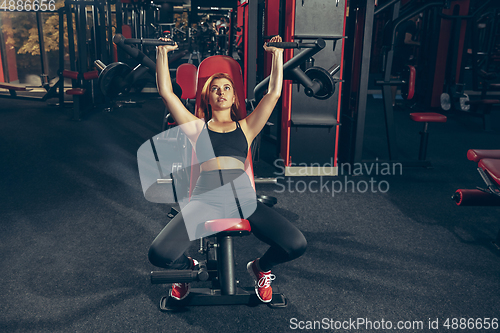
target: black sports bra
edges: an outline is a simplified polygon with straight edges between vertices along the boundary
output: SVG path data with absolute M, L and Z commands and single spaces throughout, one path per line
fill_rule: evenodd
M 248 153 L 248 143 L 245 135 L 240 126 L 239 122 L 236 121 L 237 128 L 230 132 L 223 133 L 215 132 L 209 129 L 206 123 L 196 142 L 196 155 L 199 163 L 202 163 L 215 157 L 228 156 L 236 158 L 244 163 Z

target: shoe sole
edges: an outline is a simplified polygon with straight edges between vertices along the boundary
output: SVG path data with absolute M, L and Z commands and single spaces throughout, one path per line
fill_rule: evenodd
M 250 274 L 254 281 L 255 287 L 254 287 L 256 295 L 262 303 L 269 303 L 273 300 L 271 299 L 266 301 L 261 298 L 258 292 L 258 285 L 257 287 L 258 281 L 257 277 L 255 274 L 252 267 L 253 261 L 247 264 L 247 270 L 249 274 Z

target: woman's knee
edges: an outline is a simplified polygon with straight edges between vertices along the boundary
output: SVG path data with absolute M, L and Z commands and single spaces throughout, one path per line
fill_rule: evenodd
M 307 241 L 301 232 L 300 237 L 296 237 L 296 238 L 289 252 L 290 260 L 295 259 L 301 256 L 305 253 L 307 246 Z
M 163 250 L 153 242 L 149 250 L 148 254 L 148 258 L 151 264 L 155 265 L 153 266 L 169 269 L 187 269 L 191 266 L 191 262 L 181 251 L 167 251 Z
M 159 252 L 159 251 L 157 247 L 154 243 L 150 246 L 148 253 L 148 258 L 151 264 L 158 267 L 164 267 L 168 266 L 167 261 Z

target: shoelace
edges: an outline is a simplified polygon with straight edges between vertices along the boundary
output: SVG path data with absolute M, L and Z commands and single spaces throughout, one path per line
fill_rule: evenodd
M 261 288 L 265 287 L 266 288 L 270 286 L 271 282 L 271 281 L 275 280 L 276 276 L 273 274 L 264 274 L 258 281 L 258 287 Z

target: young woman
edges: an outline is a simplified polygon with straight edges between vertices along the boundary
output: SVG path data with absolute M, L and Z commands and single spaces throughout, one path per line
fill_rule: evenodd
M 211 193 L 238 179 L 236 193 L 244 192 L 251 188 L 251 184 L 244 170 L 244 163 L 251 143 L 263 128 L 271 114 L 281 94 L 283 77 L 283 50 L 265 45 L 264 49 L 272 54 L 272 66 L 268 92 L 262 99 L 254 111 L 245 118 L 240 119 L 238 109 L 238 98 L 231 77 L 223 73 L 215 74 L 207 80 L 201 93 L 200 113 L 205 119 L 201 120 L 189 112 L 173 92 L 168 65 L 168 52 L 176 49 L 176 46 L 158 46 L 157 51 L 157 85 L 159 93 L 170 112 L 195 148 L 201 171 L 190 201 L 166 226 L 158 235 L 151 245 L 149 252 L 149 260 L 155 266 L 172 269 L 191 269 L 197 264 L 196 260 L 186 257 L 184 253 L 191 243 L 186 222 L 199 219 L 201 213 L 207 222 L 221 212 L 227 217 L 238 217 L 239 212 L 231 211 L 224 199 Z M 299 257 L 304 253 L 307 243 L 302 233 L 292 224 L 274 210 L 255 200 L 255 193 L 252 200 L 240 200 L 241 210 L 251 207 L 252 214 L 246 219 L 250 222 L 253 234 L 260 240 L 270 245 L 266 253 L 259 258 L 248 263 L 247 270 L 254 280 L 256 293 L 260 300 L 267 303 L 272 300 L 271 281 L 276 278 L 271 272 L 272 267 Z M 170 296 L 179 301 L 189 294 L 189 283 L 177 283 L 172 285 Z M 281 42 L 281 37 L 275 35 L 270 42 Z M 210 195 L 202 200 L 198 199 L 210 190 Z

